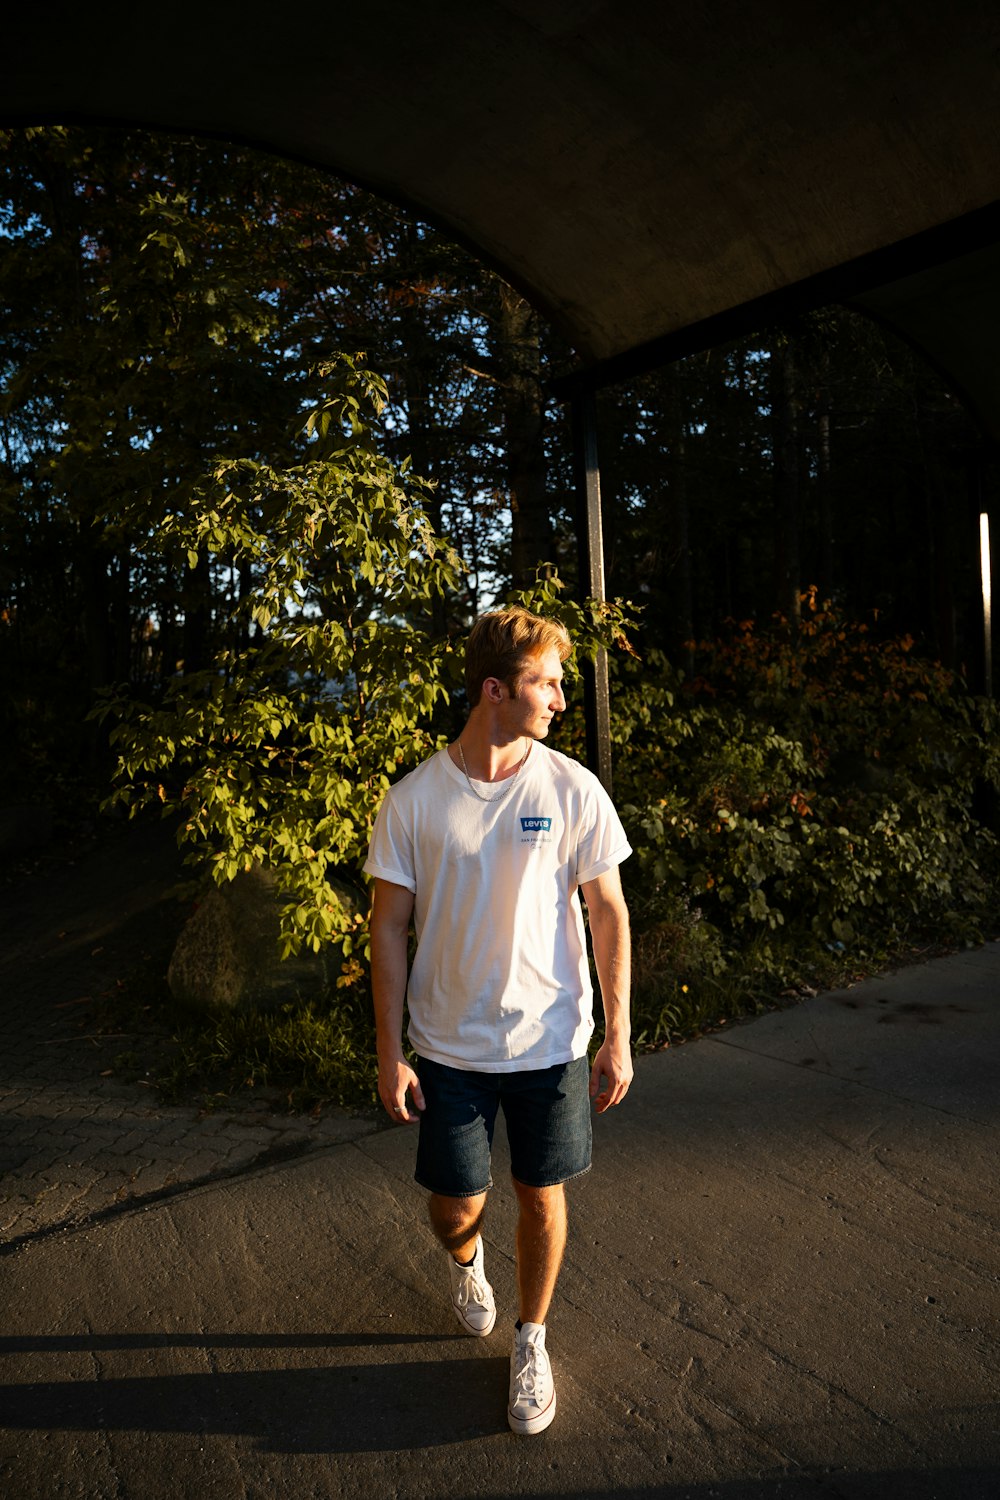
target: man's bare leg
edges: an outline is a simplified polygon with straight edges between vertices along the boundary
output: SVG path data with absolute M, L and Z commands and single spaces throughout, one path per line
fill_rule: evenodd
M 544 1324 L 555 1287 L 567 1239 L 567 1214 L 564 1184 L 541 1188 L 529 1187 L 513 1179 L 520 1210 L 516 1235 L 517 1273 L 520 1308 L 519 1316 L 522 1323 Z
M 488 1335 L 496 1324 L 496 1301 L 484 1270 L 484 1254 L 479 1234 L 487 1195 L 483 1193 L 472 1197 L 455 1198 L 432 1194 L 429 1205 L 432 1226 L 442 1246 L 450 1253 L 449 1270 L 452 1304 L 460 1322 L 467 1332 L 480 1338 Z
M 468 1263 L 475 1253 L 477 1238 L 485 1211 L 486 1193 L 464 1198 L 451 1197 L 432 1193 L 429 1200 L 429 1210 L 432 1227 L 440 1243 L 460 1263 Z

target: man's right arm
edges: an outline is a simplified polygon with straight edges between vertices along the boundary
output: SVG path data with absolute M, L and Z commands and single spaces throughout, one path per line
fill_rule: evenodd
M 418 1117 L 406 1103 L 408 1090 L 416 1110 L 422 1111 L 424 1102 L 417 1075 L 405 1060 L 402 1043 L 403 1012 L 407 981 L 407 954 L 409 929 L 414 901 L 413 894 L 405 887 L 376 877 L 370 928 L 372 961 L 371 967 L 378 1054 L 378 1090 L 381 1101 L 393 1120 L 409 1123 Z

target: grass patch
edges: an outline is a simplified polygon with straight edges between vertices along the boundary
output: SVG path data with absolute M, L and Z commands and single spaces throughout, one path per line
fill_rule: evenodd
M 244 1012 L 188 1019 L 174 1031 L 172 1056 L 155 1080 L 166 1102 L 196 1102 L 209 1110 L 251 1093 L 266 1095 L 273 1106 L 304 1113 L 334 1106 L 363 1110 L 378 1107 L 374 1021 L 370 998 L 361 985 L 338 991 L 327 1006 L 314 1002 L 286 1006 L 274 1013 Z M 639 934 L 636 940 L 636 983 L 633 1007 L 633 1048 L 637 1056 L 687 1042 L 737 1021 L 787 1006 L 820 990 L 858 981 L 895 963 L 916 962 L 942 950 L 907 946 L 861 958 L 810 952 L 808 962 L 792 962 L 803 952 L 789 943 L 787 972 L 779 979 L 761 965 L 754 973 L 752 952 L 736 974 L 677 973 L 677 953 L 664 934 Z M 601 1042 L 597 1032 L 591 1053 Z
M 378 1109 L 374 1019 L 367 979 L 335 991 L 327 999 L 285 1006 L 273 1012 L 179 1013 L 163 978 L 177 923 L 160 915 L 161 939 L 125 977 L 101 996 L 78 1021 L 97 1036 L 120 1037 L 109 1070 L 122 1081 L 155 1087 L 165 1102 L 211 1109 L 260 1103 L 275 1111 L 318 1112 L 330 1107 L 361 1110 Z M 894 967 L 917 962 L 972 944 L 953 928 L 890 935 L 879 949 L 858 940 L 833 951 L 810 934 L 785 928 L 757 935 L 738 946 L 725 946 L 722 936 L 687 900 L 674 903 L 669 917 L 657 921 L 636 897 L 633 945 L 633 1051 L 638 1055 L 685 1043 L 734 1023 L 787 1006 L 825 989 L 837 988 Z M 593 1040 L 592 1054 L 600 1043 L 600 1029 Z
M 290 1110 L 300 1112 L 331 1105 L 352 1108 L 370 1107 L 377 1103 L 375 1037 L 371 1002 L 360 987 L 338 991 L 328 1006 L 312 1002 L 285 1006 L 274 1012 L 244 1011 L 187 1019 L 175 1030 L 175 1055 L 157 1081 L 166 1102 L 180 1102 L 196 1095 L 206 1107 L 249 1090 L 264 1091 L 282 1098 Z

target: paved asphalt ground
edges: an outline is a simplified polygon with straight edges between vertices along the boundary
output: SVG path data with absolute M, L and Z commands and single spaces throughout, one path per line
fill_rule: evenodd
M 4 1059 L 0 1074 L 0 1493 L 14 1500 L 156 1500 L 332 1497 L 654 1496 L 754 1500 L 898 1496 L 913 1500 L 995 1500 L 1000 1494 L 1000 1253 L 997 1232 L 1000 1143 L 1000 943 L 834 992 L 679 1049 L 641 1059 L 627 1105 L 595 1123 L 595 1170 L 571 1191 L 571 1241 L 548 1328 L 560 1409 L 547 1434 L 515 1439 L 504 1421 L 509 1333 L 514 1310 L 513 1203 L 501 1158 L 486 1231 L 487 1266 L 502 1310 L 494 1335 L 478 1342 L 462 1335 L 447 1303 L 447 1275 L 411 1178 L 414 1135 L 371 1118 L 292 1119 L 263 1110 L 212 1114 L 160 1106 L 140 1082 L 101 1076 L 91 1041 L 69 1025 L 75 1003 L 115 977 L 118 944 L 163 926 L 163 851 L 154 846 L 143 868 L 117 876 L 113 849 L 53 876 L 44 912 L 29 892 L 9 901 L 0 1004 Z M 107 921 L 107 889 L 122 882 L 116 919 Z

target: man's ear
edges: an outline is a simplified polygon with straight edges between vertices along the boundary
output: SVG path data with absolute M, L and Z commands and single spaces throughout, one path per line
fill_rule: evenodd
M 482 694 L 486 701 L 491 704 L 498 704 L 502 702 L 507 694 L 506 686 L 501 679 L 494 677 L 488 677 L 483 681 Z

